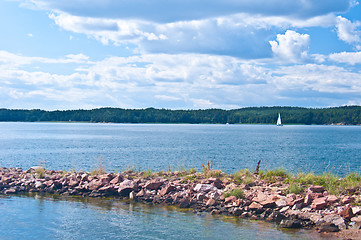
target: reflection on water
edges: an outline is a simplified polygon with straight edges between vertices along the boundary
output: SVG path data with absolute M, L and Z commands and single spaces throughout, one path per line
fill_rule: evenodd
M 76 198 L 64 198 L 53 196 L 16 196 L 0 198 L 0 235 L 2 239 L 263 239 L 322 239 L 317 233 L 307 230 L 285 231 L 278 230 L 275 224 L 258 221 L 251 221 L 235 217 L 223 216 L 213 216 L 209 214 L 195 214 L 189 210 L 182 210 L 172 207 L 159 207 L 110 199 Z

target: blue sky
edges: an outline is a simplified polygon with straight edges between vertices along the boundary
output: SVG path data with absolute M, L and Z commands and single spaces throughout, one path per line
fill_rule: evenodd
M 216 108 L 230 109 L 251 106 L 286 106 L 325 107 L 347 105 L 361 105 L 361 7 L 358 1 L 350 0 L 201 0 L 0 0 L 0 108 L 44 109 L 48 110 L 63 109 L 88 109 L 100 107 L 193 109 Z

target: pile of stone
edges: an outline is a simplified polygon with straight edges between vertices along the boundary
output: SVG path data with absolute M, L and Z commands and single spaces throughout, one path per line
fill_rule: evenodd
M 269 183 L 255 176 L 255 181 L 250 184 L 237 184 L 233 182 L 231 177 L 216 178 L 212 177 L 206 178 L 200 173 L 194 173 L 185 177 L 182 173 L 160 173 L 148 178 L 142 173 L 128 171 L 121 173 L 109 173 L 94 175 L 84 172 L 69 172 L 46 170 L 38 166 L 25 171 L 20 168 L 0 168 L 0 194 L 13 194 L 34 192 L 66 195 L 77 195 L 85 197 L 111 197 L 162 205 L 176 205 L 182 208 L 192 208 L 196 212 L 209 212 L 213 214 L 231 215 L 258 220 L 277 222 L 284 228 L 316 228 L 323 232 L 334 232 L 350 228 L 355 229 L 361 229 L 361 208 L 356 204 L 360 195 L 359 191 L 349 191 L 349 195 L 331 195 L 321 186 L 310 186 L 303 194 L 286 194 L 289 185 L 281 181 L 274 183 Z M 235 189 L 241 189 L 244 194 L 243 196 L 224 196 Z

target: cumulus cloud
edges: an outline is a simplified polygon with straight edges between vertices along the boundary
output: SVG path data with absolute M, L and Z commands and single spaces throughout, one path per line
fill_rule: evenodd
M 22 106 L 39 107 L 39 102 L 47 101 L 55 108 L 93 107 L 106 106 L 134 108 L 144 107 L 189 108 L 234 108 L 253 105 L 286 105 L 294 102 L 300 105 L 316 104 L 320 106 L 329 106 L 331 98 L 337 106 L 349 101 L 361 101 L 361 78 L 359 73 L 341 67 L 313 64 L 289 66 L 279 66 L 270 68 L 260 63 L 249 61 L 243 61 L 235 57 L 200 54 L 144 54 L 146 55 L 123 57 L 110 57 L 82 66 L 82 71 L 75 71 L 69 74 L 59 74 L 43 71 L 30 71 L 23 65 L 14 65 L 10 69 L 4 61 L 0 61 L 0 91 L 7 96 L 7 107 L 11 106 L 18 107 Z M 6 53 L 23 63 L 35 58 Z M 90 61 L 87 56 L 69 55 L 64 58 L 78 59 Z M 20 106 L 8 104 L 11 98 Z M 72 104 L 80 102 L 76 106 Z
M 361 52 L 343 52 L 339 53 L 336 53 L 330 54 L 329 58 L 332 62 L 333 61 L 341 63 L 346 63 L 351 65 L 360 64 L 361 64 Z
M 276 57 L 277 57 L 284 61 L 291 63 L 295 63 L 304 60 L 308 58 L 308 49 L 310 41 L 310 36 L 307 34 L 300 34 L 294 31 L 288 30 L 284 35 L 280 34 L 277 35 L 277 41 L 271 41 L 269 42 L 272 48 L 272 50 Z
M 361 22 L 357 21 L 356 22 L 352 22 L 349 20 L 338 15 L 337 20 L 336 28 L 337 30 L 337 34 L 339 38 L 340 39 L 350 44 L 351 44 L 355 45 L 357 49 L 361 50 L 360 43 L 361 45 L 361 30 L 358 28 L 361 26 Z

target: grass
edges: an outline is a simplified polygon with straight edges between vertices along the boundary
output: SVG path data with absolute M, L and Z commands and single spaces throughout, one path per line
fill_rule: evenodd
M 35 171 L 35 175 L 37 179 L 41 179 L 45 177 L 45 168 L 41 167 L 37 168 Z
M 225 197 L 234 196 L 238 198 L 244 198 L 244 193 L 242 189 L 235 188 L 237 189 L 234 189 L 224 194 L 226 195 L 224 195 Z
M 301 188 L 300 185 L 301 184 L 293 183 L 289 186 L 287 193 L 291 193 L 298 194 L 302 192 L 303 190 L 302 186 Z
M 248 184 L 252 184 L 255 180 L 255 178 L 251 172 L 247 169 L 242 169 L 233 174 L 233 181 L 237 184 L 242 184 L 240 183 Z
M 106 173 L 105 164 L 104 166 L 102 159 L 103 161 L 103 157 L 101 155 L 97 160 L 96 166 L 94 168 L 91 173 L 91 175 L 95 176 L 96 175 L 101 175 Z
M 291 174 L 287 172 L 284 168 L 277 168 L 279 169 L 268 170 L 263 174 L 262 172 L 261 178 L 262 178 L 269 182 L 275 182 L 281 180 L 286 180 L 291 177 Z

